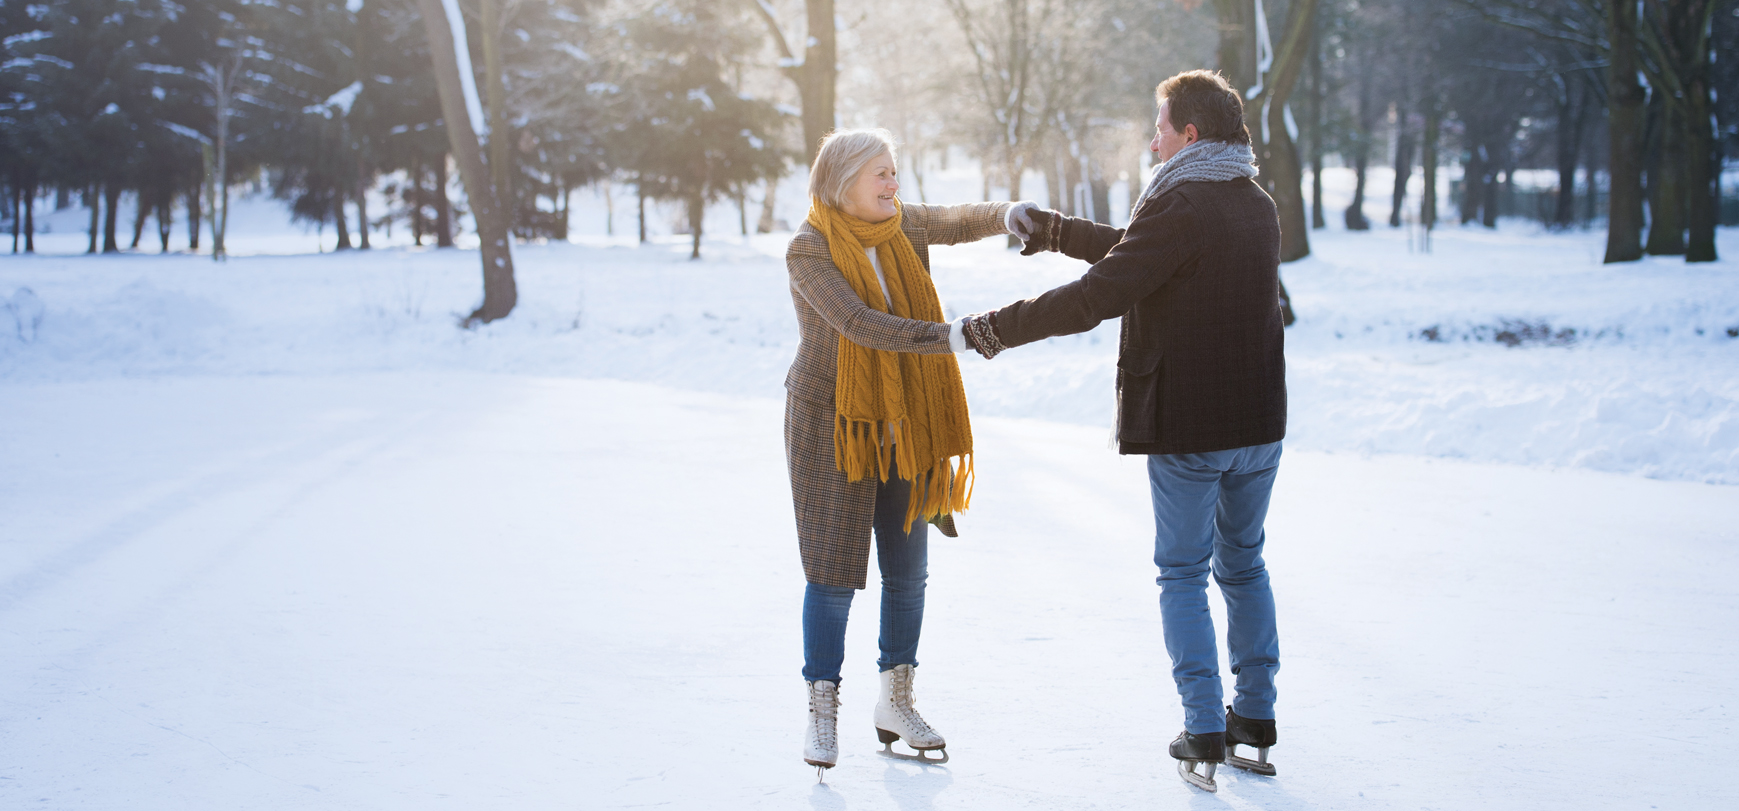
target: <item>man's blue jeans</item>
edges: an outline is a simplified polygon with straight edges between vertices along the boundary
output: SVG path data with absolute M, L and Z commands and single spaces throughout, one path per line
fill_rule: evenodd
M 1225 730 L 1215 632 L 1205 593 L 1210 568 L 1226 602 L 1228 623 L 1227 642 L 1230 664 L 1237 683 L 1233 709 L 1241 716 L 1257 719 L 1274 719 L 1275 675 L 1279 668 L 1275 608 L 1262 552 L 1265 539 L 1264 522 L 1281 452 L 1281 442 L 1206 453 L 1149 455 L 1148 469 L 1157 528 L 1155 562 L 1160 569 L 1161 609 L 1166 646 L 1173 665 L 1173 676 L 1184 705 L 1186 730 L 1195 734 Z
M 873 527 L 882 588 L 878 669 L 885 671 L 901 664 L 917 665 L 916 655 L 922 624 L 927 573 L 927 523 L 919 517 L 907 533 L 904 519 L 911 499 L 912 481 L 899 478 L 897 467 L 891 470 L 888 482 L 877 485 Z M 805 664 L 802 672 L 806 680 L 840 681 L 848 616 L 855 589 L 812 583 L 807 584 L 802 613 Z

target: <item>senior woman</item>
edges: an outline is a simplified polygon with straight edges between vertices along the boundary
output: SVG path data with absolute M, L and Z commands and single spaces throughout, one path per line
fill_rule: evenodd
M 915 710 L 912 689 L 927 577 L 927 527 L 931 522 L 952 536 L 952 513 L 966 507 L 970 490 L 972 442 L 965 397 L 954 353 L 970 348 L 963 321 L 947 324 L 929 272 L 929 245 L 961 243 L 1007 232 L 1010 208 L 1025 210 L 1033 204 L 987 203 L 935 206 L 899 202 L 895 143 L 887 130 L 839 130 L 825 138 L 810 174 L 811 211 L 789 245 L 786 259 L 802 340 L 788 376 L 785 438 L 806 587 L 802 618 L 809 715 L 803 759 L 820 770 L 836 764 L 838 691 L 848 613 L 855 590 L 864 588 L 873 528 L 882 585 L 879 647 L 880 693 L 873 715 L 884 754 L 919 759 L 946 742 Z M 899 756 L 890 746 L 900 739 L 919 754 Z

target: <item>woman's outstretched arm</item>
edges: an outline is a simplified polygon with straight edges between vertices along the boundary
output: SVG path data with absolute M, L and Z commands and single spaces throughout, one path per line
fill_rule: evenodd
M 928 244 L 947 245 L 975 241 L 991 236 L 1008 234 L 1004 216 L 1012 203 L 1004 201 L 959 204 L 948 206 L 913 203 L 903 203 L 902 217 L 912 218 L 926 230 Z
M 951 352 L 949 324 L 902 318 L 867 306 L 833 263 L 825 240 L 817 234 L 799 233 L 793 240 L 787 254 L 788 269 L 793 287 L 831 327 L 854 343 L 873 349 L 920 354 L 939 354 Z

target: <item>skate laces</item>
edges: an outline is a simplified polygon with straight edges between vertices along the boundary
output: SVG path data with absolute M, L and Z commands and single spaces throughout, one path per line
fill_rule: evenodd
M 824 748 L 831 749 L 835 747 L 836 723 L 820 723 L 820 721 L 836 721 L 839 703 L 837 688 L 831 690 L 817 687 L 811 687 L 809 697 L 810 711 L 817 721 L 813 726 L 818 737 L 818 745 Z
M 890 700 L 895 710 L 915 735 L 927 737 L 936 735 L 934 731 L 915 710 L 912 683 L 913 672 L 909 669 L 901 668 L 894 671 L 894 675 L 890 680 Z

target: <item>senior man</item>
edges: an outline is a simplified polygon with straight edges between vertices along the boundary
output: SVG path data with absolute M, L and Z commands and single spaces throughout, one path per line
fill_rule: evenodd
M 1027 244 L 1024 255 L 1051 249 L 1093 264 L 1082 278 L 1025 301 L 966 319 L 968 342 L 988 359 L 1006 348 L 1091 329 L 1106 319 L 1123 317 L 1117 375 L 1119 452 L 1148 455 L 1164 637 L 1185 716 L 1184 730 L 1169 748 L 1185 781 L 1215 791 L 1214 770 L 1231 745 L 1232 765 L 1272 776 L 1267 749 L 1275 743 L 1275 675 L 1279 667 L 1275 607 L 1262 555 L 1266 516 L 1286 425 L 1282 314 L 1278 273 L 1280 234 L 1274 201 L 1252 180 L 1257 173 L 1239 94 L 1214 72 L 1191 70 L 1158 85 L 1159 114 L 1150 148 L 1159 166 L 1133 209 L 1128 229 L 1118 229 L 1021 203 L 1008 215 L 1013 229 Z M 1205 591 L 1210 570 L 1227 603 L 1229 661 L 1235 678 L 1235 699 L 1224 711 L 1215 634 Z M 1257 747 L 1256 759 L 1237 757 L 1238 744 Z

